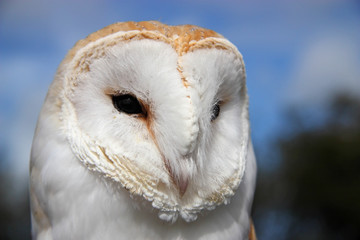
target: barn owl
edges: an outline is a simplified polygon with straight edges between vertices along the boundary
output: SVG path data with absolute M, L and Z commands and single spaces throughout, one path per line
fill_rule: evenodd
M 256 239 L 250 217 L 250 211 L 255 186 L 256 164 L 249 132 L 248 101 L 245 70 L 242 56 L 234 45 L 216 32 L 192 25 L 170 26 L 154 21 L 117 23 L 106 27 L 77 42 L 61 63 L 50 87 L 38 121 L 33 142 L 30 165 L 30 185 L 33 239 L 252 239 Z

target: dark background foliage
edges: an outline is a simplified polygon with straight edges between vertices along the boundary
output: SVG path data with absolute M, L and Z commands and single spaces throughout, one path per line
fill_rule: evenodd
M 280 234 L 278 239 L 334 240 L 347 239 L 360 239 L 360 176 L 359 172 L 360 168 L 360 103 L 357 99 L 344 95 L 339 95 L 332 101 L 320 123 L 309 126 L 309 112 L 294 111 L 288 112 L 289 129 L 283 135 L 279 136 L 273 147 L 276 156 L 280 162 L 276 170 L 268 171 L 260 166 L 257 188 L 254 206 L 254 213 L 255 223 L 258 223 L 259 233 L 266 239 L 275 239 L 276 234 Z M 270 232 L 265 221 L 269 218 L 283 227 L 280 232 Z

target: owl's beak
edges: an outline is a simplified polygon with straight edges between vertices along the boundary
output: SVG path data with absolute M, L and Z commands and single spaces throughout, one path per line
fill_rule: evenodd
M 180 176 L 175 174 L 174 174 L 173 170 L 170 165 L 168 160 L 165 160 L 165 165 L 168 171 L 169 175 L 173 182 L 176 186 L 178 190 L 178 191 L 181 198 L 185 193 L 187 189 L 189 182 L 189 178 L 191 177 L 185 174 L 180 174 Z
M 183 178 L 185 179 L 180 179 L 177 184 L 179 189 L 180 196 L 182 197 L 186 191 L 188 184 L 188 178 Z

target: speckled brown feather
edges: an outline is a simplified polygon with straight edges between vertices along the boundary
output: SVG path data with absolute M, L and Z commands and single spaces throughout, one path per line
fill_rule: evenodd
M 212 37 L 219 38 L 224 38 L 223 36 L 211 30 L 192 25 L 188 25 L 170 26 L 163 24 L 157 21 L 144 21 L 142 22 L 122 22 L 113 24 L 106 27 L 91 34 L 84 39 L 78 41 L 75 45 L 69 52 L 65 60 L 66 61 L 70 61 L 74 56 L 78 50 L 90 43 L 114 33 L 124 31 L 124 32 L 137 30 L 140 31 L 152 31 L 157 32 L 162 35 L 166 38 L 175 40 L 171 43 L 174 47 L 180 56 L 185 53 L 196 43 L 201 40 Z

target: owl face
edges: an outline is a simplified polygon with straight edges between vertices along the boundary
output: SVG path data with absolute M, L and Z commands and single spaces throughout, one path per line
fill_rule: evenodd
M 156 22 L 126 23 L 112 25 L 79 42 L 69 54 L 60 67 L 63 90 L 60 96 L 61 110 L 60 114 L 69 143 L 75 155 L 88 168 L 118 183 L 133 195 L 137 195 L 151 202 L 153 207 L 159 210 L 159 218 L 168 221 L 175 221 L 179 214 L 186 222 L 195 220 L 199 212 L 205 209 L 212 209 L 218 205 L 228 202 L 241 181 L 244 171 L 249 131 L 245 74 L 242 58 L 236 47 L 219 35 L 211 31 L 191 26 L 170 27 Z

